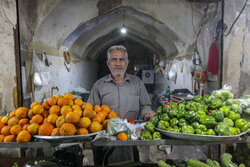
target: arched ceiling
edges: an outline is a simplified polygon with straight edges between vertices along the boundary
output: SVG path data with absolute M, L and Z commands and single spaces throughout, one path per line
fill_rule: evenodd
M 38 50 L 41 48 L 48 53 L 53 49 L 53 53 L 58 52 L 62 48 L 68 49 L 72 55 L 85 59 L 95 60 L 97 55 L 106 47 L 125 39 L 137 42 L 160 56 L 172 56 L 189 47 L 193 42 L 195 38 L 189 38 L 194 36 L 190 25 L 186 34 L 182 31 L 181 31 L 186 24 L 191 25 L 190 21 L 184 22 L 180 20 L 187 13 L 191 16 L 189 12 L 190 6 L 187 9 L 186 0 L 181 0 L 176 3 L 170 3 L 172 0 L 159 0 L 159 4 L 154 4 L 154 6 L 151 10 L 149 2 L 135 4 L 136 8 L 131 7 L 132 1 L 121 1 L 112 10 L 108 10 L 103 13 L 99 12 L 98 4 L 102 0 L 73 0 L 57 0 L 53 7 L 50 7 L 50 10 L 46 10 L 48 13 L 40 15 L 35 27 L 33 31 L 34 33 L 31 43 L 32 47 Z M 166 14 L 163 6 L 169 9 L 171 8 L 180 6 L 180 10 L 186 10 L 177 19 L 176 23 L 171 10 L 172 15 Z M 123 21 L 128 30 L 126 36 L 120 34 L 119 30 L 123 24 Z M 35 13 L 39 13 L 40 7 L 43 2 L 42 0 L 38 0 L 34 7 Z M 196 11 L 193 13 L 194 23 L 196 25 L 201 16 L 199 12 Z M 160 6 L 161 10 L 157 13 L 155 10 L 156 5 Z M 175 29 L 178 25 L 176 24 L 182 24 L 179 30 Z M 181 13 L 177 9 L 175 13 Z M 147 7 L 144 11 L 142 7 Z M 161 13 L 165 15 L 160 15 Z

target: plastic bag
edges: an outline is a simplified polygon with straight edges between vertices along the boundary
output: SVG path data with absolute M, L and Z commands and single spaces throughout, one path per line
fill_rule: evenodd
M 50 68 L 47 66 L 46 66 L 44 61 L 40 60 L 36 54 L 35 55 L 35 51 L 33 48 L 33 61 L 32 59 L 33 67 L 33 81 L 35 86 L 44 86 L 48 85 L 51 77 L 50 72 Z
M 230 110 L 241 114 L 242 112 L 242 105 L 244 102 L 243 101 L 245 100 L 237 99 L 228 99 L 222 104 L 227 106 L 231 109 Z
M 239 99 L 237 100 L 239 101 L 242 108 L 242 113 L 241 117 L 245 119 L 250 122 L 250 95 L 246 95 L 244 96 L 243 96 Z
M 116 137 L 111 135 L 104 130 L 103 130 L 99 132 L 98 133 L 93 140 L 94 141 L 98 140 L 107 141 L 115 141 L 116 139 Z
M 115 118 L 113 118 L 109 120 L 107 128 L 108 134 L 113 135 L 115 135 L 121 132 L 126 132 L 128 129 L 126 123 L 121 119 L 117 117 Z
M 128 120 L 126 118 L 124 121 L 128 129 L 127 131 L 128 139 L 131 140 L 138 140 L 140 137 L 143 127 L 139 125 L 135 124 L 132 124 L 126 121 Z
M 171 67 L 169 72 L 168 75 L 169 80 L 174 81 L 175 83 L 177 76 L 177 67 L 178 69 L 177 64 L 173 64 L 175 65 L 171 65 L 173 66 Z
M 214 98 L 218 98 L 224 102 L 228 99 L 232 99 L 234 98 L 234 94 L 231 92 L 232 88 L 232 87 L 228 85 L 224 85 L 222 89 L 216 90 L 212 92 L 210 98 L 209 96 L 209 101 L 210 101 Z

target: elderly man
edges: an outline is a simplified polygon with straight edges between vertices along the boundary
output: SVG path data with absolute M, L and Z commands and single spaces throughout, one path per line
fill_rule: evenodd
M 97 81 L 94 85 L 90 93 L 88 101 L 93 105 L 100 105 L 105 104 L 109 106 L 111 110 L 115 110 L 120 118 L 132 118 L 136 120 L 141 119 L 147 120 L 154 116 L 155 112 L 151 108 L 151 104 L 149 96 L 143 82 L 136 76 L 132 75 L 126 74 L 126 70 L 129 63 L 127 51 L 125 47 L 121 45 L 116 45 L 109 48 L 107 54 L 107 65 L 112 73 L 105 76 Z M 93 149 L 94 155 L 95 165 L 101 165 L 96 162 L 100 160 L 95 154 L 95 149 Z M 115 160 L 119 161 L 116 157 Z

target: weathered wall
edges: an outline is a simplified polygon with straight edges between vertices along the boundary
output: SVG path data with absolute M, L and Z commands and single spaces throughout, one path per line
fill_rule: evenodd
M 223 60 L 224 58 L 223 73 L 223 84 L 227 84 L 231 85 L 233 89 L 232 91 L 235 93 L 236 97 L 238 97 L 246 93 L 250 94 L 250 60 L 249 62 L 250 54 L 250 44 L 249 46 L 250 40 L 250 2 L 248 1 L 244 11 L 243 11 L 241 15 L 232 29 L 231 33 L 227 36 L 224 37 L 224 55 Z M 229 33 L 229 29 L 238 15 L 243 6 L 246 1 L 244 0 L 240 0 L 236 1 L 232 0 L 226 0 L 225 3 L 225 22 L 228 27 L 224 33 L 225 34 Z
M 16 28 L 16 23 L 17 19 L 16 14 L 16 4 L 15 0 L 1 0 L 0 5 L 0 115 L 6 115 L 6 113 L 11 111 L 14 107 L 14 103 L 13 96 L 16 92 L 16 78 L 15 80 L 16 74 L 15 62 L 14 43 L 14 37 L 13 28 Z

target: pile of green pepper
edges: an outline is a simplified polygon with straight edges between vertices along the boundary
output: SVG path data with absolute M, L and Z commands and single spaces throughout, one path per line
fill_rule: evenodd
M 222 92 L 225 94 L 214 94 L 215 97 L 211 98 L 210 96 L 206 95 L 202 96 L 198 95 L 194 97 L 191 101 L 182 101 L 178 104 L 171 102 L 163 106 L 158 107 L 156 114 L 150 121 L 151 123 L 146 124 L 146 128 L 148 130 L 152 133 L 154 133 L 153 128 L 155 127 L 164 130 L 174 132 L 186 133 L 190 134 L 213 135 L 222 135 L 220 136 L 236 135 L 247 130 L 250 126 L 250 122 L 249 122 L 242 118 L 240 114 L 236 111 L 232 110 L 232 108 L 225 105 L 225 100 L 229 100 L 229 98 L 234 97 L 230 93 L 226 92 Z M 147 127 L 152 127 L 148 129 Z

